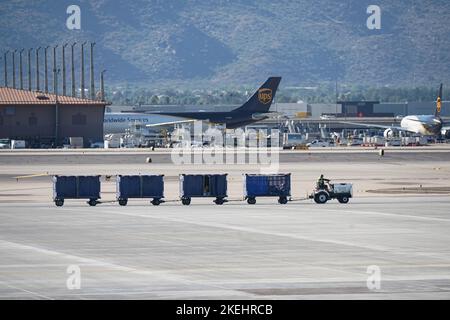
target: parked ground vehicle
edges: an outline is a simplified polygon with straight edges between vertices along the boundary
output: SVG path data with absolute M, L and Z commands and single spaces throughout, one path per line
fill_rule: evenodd
M 333 147 L 335 143 L 323 140 L 313 140 L 312 142 L 307 144 L 307 146 L 311 148 L 318 147 Z
M 320 119 L 325 120 L 335 119 L 337 118 L 336 115 L 326 114 L 322 114 L 320 117 Z
M 103 149 L 104 147 L 104 142 L 93 142 L 95 143 L 91 143 L 90 148 L 99 148 Z
M 0 139 L 0 149 L 10 149 L 10 140 L 8 139 Z
M 329 181 L 325 181 L 322 186 L 317 185 L 315 189 L 309 197 L 310 199 L 314 199 L 315 202 L 319 204 L 325 204 L 328 200 L 337 199 L 341 203 L 348 203 L 350 198 L 353 196 L 352 184 L 346 183 L 340 183 L 334 184 Z

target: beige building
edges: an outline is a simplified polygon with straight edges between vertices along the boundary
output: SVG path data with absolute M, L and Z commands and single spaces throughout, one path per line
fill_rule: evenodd
M 53 94 L 1 87 L 0 92 L 0 138 L 26 140 L 28 145 L 32 147 L 38 147 L 43 144 L 50 145 L 61 145 L 67 142 L 69 137 L 82 137 L 86 147 L 92 142 L 103 141 L 103 125 L 106 102 L 65 96 L 57 96 Z

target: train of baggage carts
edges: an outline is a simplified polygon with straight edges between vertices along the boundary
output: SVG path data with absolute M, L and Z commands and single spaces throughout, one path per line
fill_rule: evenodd
M 116 175 L 116 201 L 122 206 L 126 206 L 129 199 L 151 199 L 151 204 L 158 205 L 165 202 L 164 198 L 164 175 Z M 179 198 L 183 205 L 190 205 L 192 198 L 209 197 L 214 199 L 214 204 L 221 205 L 228 201 L 227 188 L 227 174 L 179 174 L 180 191 Z M 94 206 L 101 203 L 101 188 L 100 175 L 90 176 L 67 176 L 55 175 L 53 179 L 53 199 L 56 206 L 63 206 L 66 199 L 87 199 L 90 206 Z M 292 200 L 291 195 L 291 174 L 243 174 L 244 198 L 251 205 L 256 203 L 256 198 L 263 197 L 277 197 L 279 204 L 285 204 Z M 314 190 L 306 199 L 312 199 L 317 203 L 322 204 L 332 199 L 336 199 L 341 203 L 347 203 L 352 196 L 352 184 L 346 183 L 332 183 L 321 175 Z

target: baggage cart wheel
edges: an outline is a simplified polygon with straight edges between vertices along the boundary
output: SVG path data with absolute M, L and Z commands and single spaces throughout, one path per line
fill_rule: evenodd
M 349 202 L 349 197 L 345 196 L 342 196 L 338 198 L 339 203 L 345 204 Z
M 161 204 L 161 200 L 156 198 L 152 200 L 151 203 L 156 206 L 160 204 Z
M 122 199 L 124 198 L 118 200 L 120 206 L 126 206 L 128 201 L 128 199 Z
M 222 205 L 224 203 L 224 199 L 219 197 L 214 201 L 217 205 Z
M 255 204 L 256 204 L 256 199 L 254 197 L 251 197 L 247 198 L 247 203 L 252 205 Z
M 282 196 L 281 198 L 280 196 L 278 200 L 279 204 L 287 204 L 288 200 L 287 201 L 287 197 Z
M 324 192 L 320 192 L 314 195 L 314 201 L 319 204 L 324 204 L 328 201 L 328 197 L 326 193 Z
M 185 205 L 190 205 L 191 201 L 191 198 L 182 198 L 181 201 L 182 199 L 182 204 Z
M 90 199 L 88 202 L 89 206 L 96 206 L 97 204 L 97 200 L 95 199 Z
M 58 198 L 54 200 L 56 206 L 60 207 L 64 205 L 64 199 L 62 199 Z

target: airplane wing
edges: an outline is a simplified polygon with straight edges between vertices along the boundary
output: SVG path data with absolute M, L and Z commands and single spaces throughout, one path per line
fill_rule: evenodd
M 179 124 L 187 123 L 191 123 L 199 120 L 191 119 L 185 119 L 187 120 L 182 120 L 166 122 L 162 122 L 153 124 L 147 124 L 146 127 L 154 127 L 165 126 Z
M 405 128 L 398 126 L 389 126 L 374 124 L 361 123 L 355 122 L 351 122 L 339 121 L 339 123 L 354 125 L 362 126 L 370 128 L 371 128 L 390 129 L 399 131 L 408 132 L 413 132 Z

